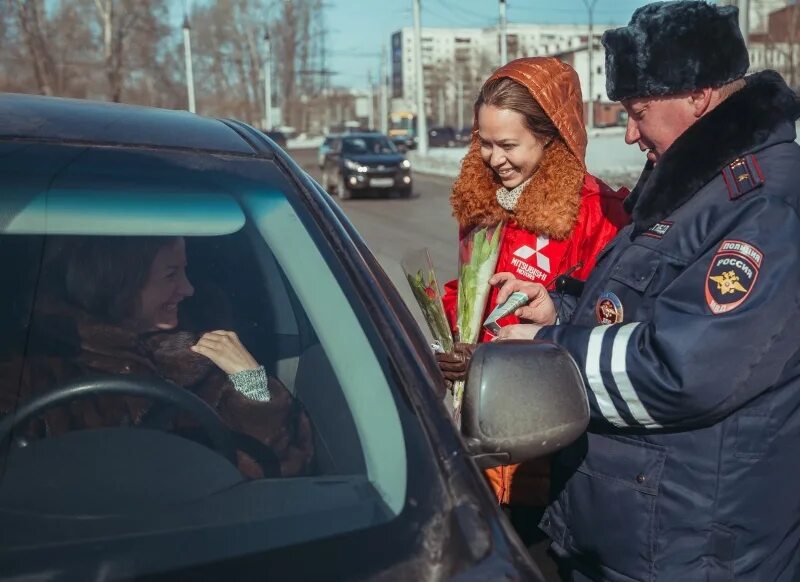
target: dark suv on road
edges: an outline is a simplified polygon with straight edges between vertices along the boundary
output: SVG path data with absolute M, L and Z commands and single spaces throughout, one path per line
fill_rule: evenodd
M 386 135 L 379 133 L 355 133 L 341 136 L 332 146 L 324 160 L 322 182 L 327 191 L 335 191 L 341 200 L 350 198 L 354 190 L 373 190 L 387 192 L 396 191 L 403 197 L 409 197 L 412 192 L 411 164 L 397 149 Z

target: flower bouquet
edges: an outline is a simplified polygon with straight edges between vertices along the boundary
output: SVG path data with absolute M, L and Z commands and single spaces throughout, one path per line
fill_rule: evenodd
M 457 311 L 457 341 L 464 343 L 476 343 L 480 336 L 486 307 L 491 290 L 489 280 L 495 273 L 505 223 L 501 222 L 497 225 L 476 227 L 462 236 L 459 242 L 459 265 Z M 453 392 L 454 419 L 459 425 L 464 386 L 464 381 L 454 383 Z
M 401 262 L 405 274 L 415 298 L 423 314 L 434 341 L 434 349 L 449 352 L 453 352 L 453 337 L 444 310 L 439 286 L 437 281 L 428 249 L 422 250 L 407 254 Z

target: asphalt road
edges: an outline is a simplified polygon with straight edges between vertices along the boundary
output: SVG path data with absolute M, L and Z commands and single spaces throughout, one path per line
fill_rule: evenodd
M 339 203 L 401 294 L 426 335 L 430 335 L 404 276 L 401 261 L 405 255 L 425 248 L 429 249 L 440 287 L 446 282 L 455 278 L 457 271 L 457 224 L 450 211 L 449 198 L 452 183 L 451 179 L 417 173 L 413 173 L 413 195 L 406 200 L 390 194 L 359 196 L 350 199 Z M 297 163 L 319 181 L 321 173 L 316 163 L 316 150 L 289 150 Z

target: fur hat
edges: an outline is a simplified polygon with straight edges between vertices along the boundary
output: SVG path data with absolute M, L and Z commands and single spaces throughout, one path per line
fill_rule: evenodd
M 632 98 L 666 95 L 703 88 L 718 87 L 744 76 L 749 66 L 749 57 L 738 23 L 738 8 L 731 6 L 717 6 L 696 0 L 680 0 L 651 3 L 636 10 L 627 26 L 605 32 L 601 40 L 606 50 L 606 87 L 609 98 L 616 101 Z

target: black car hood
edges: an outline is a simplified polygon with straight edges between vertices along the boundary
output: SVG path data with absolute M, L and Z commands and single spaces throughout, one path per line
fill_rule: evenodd
M 342 158 L 351 160 L 361 164 L 372 165 L 380 164 L 391 165 L 396 165 L 400 163 L 404 160 L 404 156 L 397 154 L 350 154 L 344 153 Z

